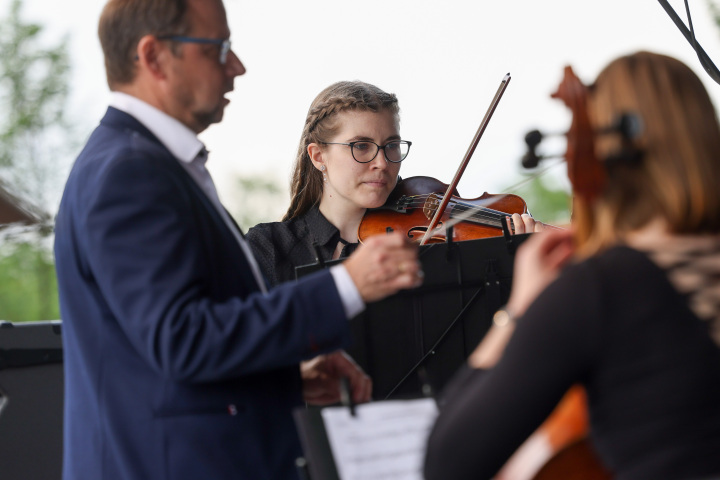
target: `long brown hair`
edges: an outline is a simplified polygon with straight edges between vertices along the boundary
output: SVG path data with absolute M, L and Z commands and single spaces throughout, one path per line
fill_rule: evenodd
M 299 144 L 291 182 L 291 203 L 282 221 L 292 219 L 305 213 L 321 199 L 323 186 L 322 175 L 312 164 L 307 149 L 309 144 L 329 140 L 342 127 L 337 120 L 337 114 L 348 110 L 377 111 L 388 110 L 398 117 L 399 107 L 396 95 L 385 92 L 374 85 L 358 81 L 341 81 L 327 87 L 313 101 L 308 112 Z
M 581 254 L 588 255 L 607 247 L 629 232 L 640 228 L 659 217 L 665 221 L 671 233 L 720 233 L 720 130 L 715 109 L 703 84 L 690 68 L 674 58 L 649 52 L 639 52 L 614 60 L 603 70 L 590 90 L 590 120 L 598 129 L 608 126 L 623 113 L 632 112 L 639 116 L 643 125 L 641 135 L 631 141 L 631 147 L 642 155 L 640 160 L 606 162 L 608 177 L 607 187 L 599 199 L 591 205 L 577 204 L 573 215 L 580 216 L 578 236 Z M 605 158 L 621 149 L 618 136 L 598 136 L 596 149 L 600 159 Z

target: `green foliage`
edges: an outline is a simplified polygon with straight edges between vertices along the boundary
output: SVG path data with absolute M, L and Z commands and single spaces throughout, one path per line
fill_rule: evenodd
M 69 90 L 69 74 L 70 68 L 67 38 L 50 47 L 43 45 L 42 26 L 21 20 L 21 0 L 13 0 L 6 18 L 0 19 L 0 104 L 3 114 L 0 118 L 0 184 L 10 189 L 13 195 L 45 212 L 55 211 L 65 177 L 64 172 L 72 157 L 69 153 L 78 145 L 71 140 L 76 137 L 66 118 L 65 108 Z M 51 249 L 52 225 L 48 224 L 28 226 L 16 231 L 18 227 L 0 227 L 0 319 L 15 321 L 33 321 L 59 318 L 57 288 Z
M 717 26 L 720 27 L 720 8 L 716 2 L 715 0 L 707 0 L 708 7 L 714 21 Z
M 66 102 L 69 90 L 69 76 L 70 68 L 67 37 L 50 48 L 42 46 L 42 26 L 24 22 L 20 17 L 21 0 L 12 0 L 8 16 L 0 21 L 0 107 L 4 113 L 0 120 L 0 177 L 13 187 L 13 193 L 32 201 L 38 206 L 44 209 L 54 208 L 61 188 L 63 177 L 60 173 L 63 166 L 63 154 L 69 153 L 69 148 L 74 147 L 69 142 L 71 128 L 65 114 Z
M 19 243 L 5 244 L 3 250 L 0 254 L 0 320 L 6 320 L 15 322 L 59 319 L 58 296 L 54 264 L 47 248 L 35 241 L 23 241 Z
M 571 205 L 571 198 L 569 192 L 564 188 L 552 186 L 550 180 L 542 176 L 538 176 L 526 184 L 521 188 L 515 190 L 527 203 L 528 209 L 535 219 L 539 220 L 545 223 L 556 225 L 566 225 L 570 223 Z

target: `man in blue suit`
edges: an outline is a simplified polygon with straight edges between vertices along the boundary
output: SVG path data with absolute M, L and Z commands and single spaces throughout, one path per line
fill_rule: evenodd
M 397 234 L 372 238 L 342 265 L 268 291 L 241 233 L 220 203 L 205 166 L 205 149 L 195 135 L 221 119 L 235 78 L 246 71 L 230 47 L 230 33 L 222 0 L 109 0 L 102 13 L 99 28 L 112 104 L 79 156 L 68 179 L 56 223 L 55 253 L 63 323 L 66 387 L 63 477 L 67 480 L 212 479 L 287 479 L 297 477 L 292 460 L 301 453 L 290 411 L 308 397 L 336 401 L 339 376 L 350 377 L 356 400 L 369 399 L 369 380 L 347 357 L 337 352 L 348 338 L 348 319 L 363 309 L 365 303 L 419 284 L 421 276 L 415 248 Z M 324 354 L 302 379 L 298 362 Z

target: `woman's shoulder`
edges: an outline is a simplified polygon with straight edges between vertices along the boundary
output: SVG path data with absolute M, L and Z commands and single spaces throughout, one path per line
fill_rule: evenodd
M 617 245 L 584 260 L 570 266 L 563 271 L 559 279 L 566 289 L 581 290 L 589 286 L 601 292 L 604 297 L 620 298 L 631 291 L 637 297 L 644 295 L 651 297 L 659 292 L 670 294 L 669 286 L 666 274 L 649 256 L 646 252 L 624 245 Z M 609 300 L 604 298 L 603 303 Z
M 636 249 L 626 245 L 617 245 L 611 247 L 604 251 L 586 259 L 573 266 L 581 270 L 593 270 L 601 274 L 604 272 L 611 272 L 615 274 L 625 271 L 631 272 L 639 269 L 657 268 L 650 259 L 646 252 Z
M 249 229 L 246 235 L 248 242 L 253 245 L 259 245 L 265 247 L 272 245 L 282 249 L 283 246 L 296 244 L 298 239 L 303 237 L 307 233 L 305 223 L 296 218 L 290 220 L 264 223 L 260 223 Z
M 620 291 L 643 286 L 656 285 L 664 280 L 663 272 L 642 252 L 625 246 L 615 246 L 592 256 L 569 264 L 563 268 L 558 277 L 547 289 L 547 294 L 551 296 L 556 300 L 572 298 L 582 302 L 595 302 L 599 305 L 606 301 L 599 297 L 614 296 Z
M 607 250 L 594 259 L 594 268 L 599 271 L 603 272 L 607 275 L 611 274 L 616 277 L 621 276 L 630 280 L 647 281 L 654 279 L 658 282 L 665 282 L 667 279 L 667 273 L 665 269 L 654 260 L 652 252 L 647 251 L 628 245 L 617 245 Z

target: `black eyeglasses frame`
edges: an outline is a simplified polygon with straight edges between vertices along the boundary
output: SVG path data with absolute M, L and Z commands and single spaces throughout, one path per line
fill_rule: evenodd
M 333 142 L 318 142 L 324 145 L 343 145 L 351 147 L 351 154 L 354 160 L 359 163 L 364 164 L 372 162 L 377 156 L 380 150 L 382 149 L 386 160 L 391 163 L 400 163 L 406 159 L 409 154 L 409 152 L 412 142 L 405 140 L 393 140 L 381 146 L 372 141 L 366 140 L 360 140 L 347 143 Z M 363 161 L 358 160 L 355 156 L 354 146 L 359 143 L 370 143 L 376 146 L 377 148 L 375 155 L 369 160 Z M 390 160 L 387 155 L 385 148 L 389 145 L 398 143 L 407 145 L 408 150 L 405 155 L 399 160 Z

